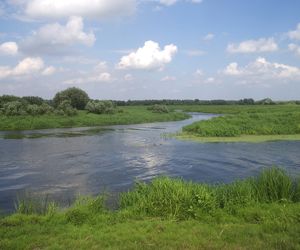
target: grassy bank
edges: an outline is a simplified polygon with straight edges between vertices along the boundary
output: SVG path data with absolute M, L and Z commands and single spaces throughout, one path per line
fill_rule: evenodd
M 144 106 L 139 106 L 137 107 L 122 107 L 122 111 L 115 114 L 100 114 L 102 115 L 88 113 L 85 111 L 79 111 L 79 114 L 74 116 L 63 116 L 51 114 L 52 115 L 32 116 L 27 115 L 25 116 L 0 116 L 0 130 L 19 130 L 42 129 L 56 128 L 79 127 L 110 125 L 136 124 L 140 123 L 159 122 L 182 120 L 188 118 L 188 115 L 180 112 L 160 113 L 154 113 L 150 111 Z
M 279 140 L 300 140 L 300 107 L 296 105 L 255 106 L 253 105 L 249 106 L 239 105 L 234 106 L 230 105 L 218 106 L 198 106 L 184 107 L 184 111 L 193 111 L 225 114 L 224 116 L 212 118 L 212 119 L 204 121 L 196 122 L 183 128 L 183 133 L 179 134 L 176 138 L 184 139 L 188 139 L 205 142 L 238 142 L 242 141 L 251 142 L 274 141 Z
M 300 245 L 300 182 L 286 175 L 284 171 L 274 168 L 264 171 L 257 177 L 229 184 L 215 185 L 198 184 L 175 179 L 159 178 L 148 184 L 138 183 L 132 191 L 121 195 L 119 209 L 115 211 L 110 211 L 105 208 L 103 197 L 89 198 L 79 198 L 72 207 L 64 210 L 57 209 L 53 203 L 46 205 L 38 206 L 28 201 L 20 202 L 18 211 L 13 215 L 0 219 L 0 249 L 168 249 L 283 249 L 298 249 Z
M 183 132 L 184 133 L 179 133 L 175 136 L 177 139 L 190 141 L 194 141 L 202 143 L 216 143 L 220 142 L 229 143 L 238 142 L 257 143 L 265 142 L 278 141 L 300 141 L 300 134 L 288 135 L 244 135 L 232 137 L 208 137 L 195 135 L 191 133 L 187 133 Z M 173 137 L 172 135 L 169 137 Z

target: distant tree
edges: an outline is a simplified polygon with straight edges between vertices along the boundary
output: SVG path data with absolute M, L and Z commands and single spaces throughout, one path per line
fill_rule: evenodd
M 83 110 L 88 102 L 89 101 L 89 97 L 87 93 L 84 91 L 78 88 L 73 87 L 57 93 L 54 98 L 53 101 L 55 107 L 57 107 L 63 102 L 67 100 L 68 101 L 70 101 L 70 105 L 74 108 L 78 109 L 79 110 Z
M 246 99 L 242 99 L 238 101 L 238 104 L 243 105 L 254 105 L 255 103 L 255 101 L 251 98 L 244 98 Z
M 13 102 L 8 102 L 3 105 L 3 111 L 2 111 L 5 115 L 10 116 L 25 115 L 27 114 L 26 110 L 26 106 L 24 106 L 22 102 L 18 101 L 11 101 Z
M 116 108 L 114 103 L 111 101 L 98 101 L 90 100 L 87 104 L 85 108 L 89 113 L 102 114 L 112 114 L 116 112 Z
M 32 105 L 36 104 L 34 105 L 41 105 L 45 102 L 42 98 L 35 96 L 26 96 L 21 98 L 26 101 L 28 104 Z
M 152 106 L 147 109 L 150 110 L 155 113 L 169 113 L 169 110 L 166 105 L 160 105 L 156 104 Z
M 257 102 L 258 104 L 265 105 L 275 105 L 276 103 L 271 100 L 273 99 L 268 98 L 264 98 L 266 99 L 263 99 Z
M 77 114 L 77 110 L 76 109 L 72 107 L 71 102 L 69 100 L 65 100 L 60 103 L 55 111 L 56 114 L 60 115 L 73 116 Z

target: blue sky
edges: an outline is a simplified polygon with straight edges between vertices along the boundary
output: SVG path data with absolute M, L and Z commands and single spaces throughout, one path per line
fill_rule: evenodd
M 37 95 L 50 99 L 57 91 L 73 86 L 85 89 L 92 98 L 125 100 L 130 99 L 160 99 L 164 98 L 177 99 L 232 99 L 249 98 L 260 99 L 268 97 L 278 100 L 300 99 L 300 2 L 296 0 L 281 1 L 277 0 L 242 0 L 101 0 L 8 0 L 0 2 L 0 94 Z

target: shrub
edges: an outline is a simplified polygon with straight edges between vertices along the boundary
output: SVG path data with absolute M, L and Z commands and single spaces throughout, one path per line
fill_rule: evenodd
M 40 114 L 40 109 L 38 105 L 34 104 L 32 105 L 28 105 L 26 109 L 27 113 L 28 114 L 34 116 L 36 116 Z
M 65 100 L 61 102 L 57 108 L 57 110 L 56 114 L 62 115 L 73 116 L 77 114 L 77 110 L 75 109 L 71 106 L 71 102 L 69 100 Z
M 54 109 L 54 108 L 46 103 L 43 103 L 43 104 L 39 106 L 39 114 L 43 115 L 44 114 L 49 114 L 53 113 Z
M 3 106 L 3 113 L 8 116 L 26 115 L 26 106 L 19 101 L 14 101 L 6 103 Z
M 112 101 L 94 101 L 92 100 L 88 102 L 85 108 L 89 113 L 102 114 L 112 114 L 116 112 L 116 108 Z
M 88 102 L 89 101 L 89 97 L 86 92 L 78 88 L 73 87 L 57 93 L 54 98 L 53 100 L 55 108 L 56 107 L 58 107 L 62 102 L 66 101 L 70 101 L 70 105 L 74 108 L 75 108 L 79 110 L 83 110 Z
M 147 109 L 150 110 L 155 113 L 169 113 L 169 110 L 167 106 L 165 105 L 160 105 L 156 104 L 152 106 Z
M 22 101 L 23 100 L 29 104 L 31 105 L 35 105 L 34 104 L 39 106 L 43 104 L 45 102 L 42 98 L 35 96 L 24 96 L 26 97 L 22 97 Z

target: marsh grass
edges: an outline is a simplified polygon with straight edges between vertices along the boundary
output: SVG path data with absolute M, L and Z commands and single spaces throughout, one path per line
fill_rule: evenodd
M 88 197 L 78 197 L 74 203 L 68 208 L 58 209 L 52 209 L 52 203 L 48 200 L 21 199 L 19 203 L 15 214 L 0 219 L 0 249 L 200 249 L 299 249 L 300 245 L 299 237 L 300 233 L 300 181 L 289 176 L 284 170 L 278 168 L 264 169 L 258 176 L 226 184 L 212 185 L 189 182 L 179 179 L 173 179 L 166 177 L 160 177 L 147 184 L 139 182 L 131 191 L 122 194 L 120 198 L 120 207 L 116 210 L 111 210 L 106 207 L 106 196 Z
M 77 115 L 73 116 L 63 116 L 52 114 L 33 117 L 28 115 L 25 116 L 11 117 L 0 115 L 0 130 L 23 130 L 38 129 L 59 128 L 82 127 L 116 125 L 137 124 L 142 123 L 159 122 L 183 120 L 189 118 L 190 116 L 182 112 L 157 113 L 147 110 L 147 106 L 140 106 L 136 107 L 133 106 L 129 107 L 124 107 L 116 113 L 112 114 L 93 114 L 86 111 L 79 111 Z
M 198 212 L 212 213 L 219 209 L 224 209 L 229 210 L 233 207 L 240 206 L 238 207 L 250 206 L 257 203 L 288 202 L 299 202 L 299 182 L 294 181 L 288 176 L 284 170 L 276 167 L 264 170 L 259 176 L 246 179 L 242 181 L 237 181 L 229 184 L 211 185 L 186 182 L 180 179 L 172 179 L 167 177 L 163 177 L 153 180 L 150 184 L 138 183 L 132 191 L 122 194 L 120 204 L 121 208 L 126 208 L 131 207 L 134 212 L 149 216 L 156 216 L 166 218 L 173 218 L 180 219 L 195 218 Z

